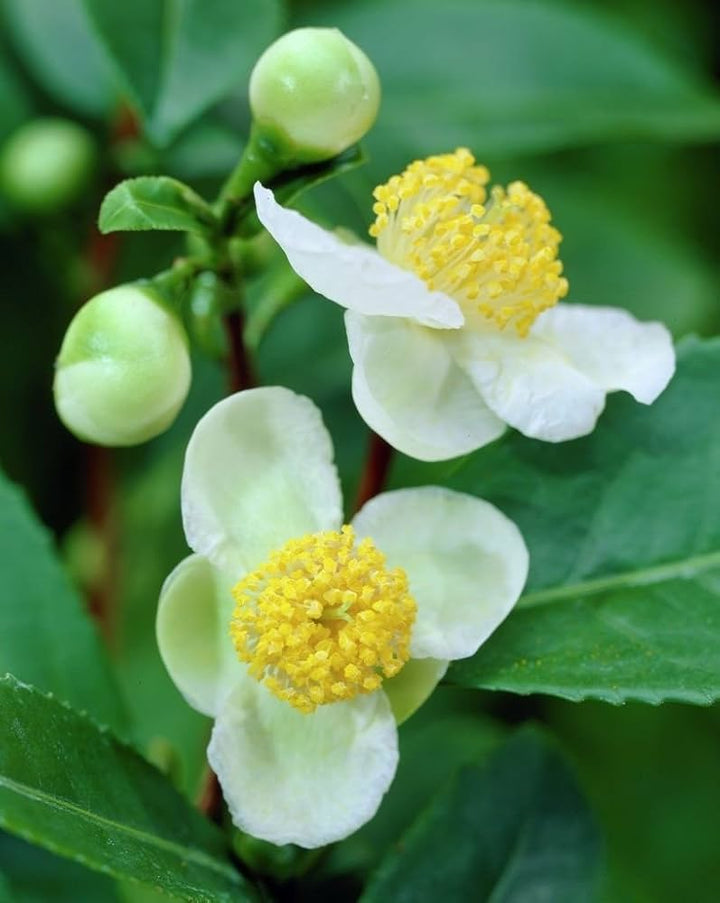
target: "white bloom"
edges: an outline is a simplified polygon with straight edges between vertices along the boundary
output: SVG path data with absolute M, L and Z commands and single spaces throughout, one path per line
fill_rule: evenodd
M 389 492 L 374 498 L 343 528 L 342 503 L 330 440 L 315 405 L 283 388 L 261 388 L 240 393 L 215 405 L 199 423 L 188 446 L 182 485 L 182 508 L 186 536 L 194 552 L 171 573 L 162 590 L 157 623 L 159 648 L 171 677 L 192 707 L 216 719 L 207 755 L 219 779 L 235 825 L 275 844 L 323 845 L 350 834 L 373 816 L 393 777 L 397 762 L 397 725 L 424 701 L 442 676 L 450 660 L 472 655 L 511 610 L 524 585 L 528 564 L 527 550 L 516 526 L 488 502 L 434 486 Z
M 298 214 L 277 204 L 271 192 L 256 183 L 255 194 L 258 217 L 284 251 L 296 272 L 317 292 L 344 307 L 350 353 L 354 363 L 352 390 L 357 408 L 370 427 L 398 449 L 421 460 L 441 460 L 467 453 L 499 437 L 507 424 L 532 437 L 556 443 L 590 433 L 604 407 L 606 393 L 623 389 L 647 405 L 662 392 L 674 372 L 675 358 L 670 334 L 661 323 L 642 323 L 620 309 L 557 303 L 568 291 L 557 254 L 560 238 L 543 201 L 520 182 L 486 191 L 489 173 L 464 149 L 418 162 L 374 191 L 376 220 L 370 233 L 377 237 L 377 250 L 365 245 L 348 245 Z

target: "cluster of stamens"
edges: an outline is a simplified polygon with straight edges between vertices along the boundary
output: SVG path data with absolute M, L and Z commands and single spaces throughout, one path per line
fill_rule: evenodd
M 478 315 L 501 329 L 511 324 L 520 336 L 525 336 L 537 316 L 567 294 L 568 282 L 562 275 L 562 264 L 557 255 L 562 236 L 550 223 L 550 214 L 543 200 L 522 182 L 512 182 L 506 189 L 496 185 L 488 192 L 489 171 L 475 164 L 474 156 L 463 147 L 450 154 L 444 154 L 413 162 L 405 171 L 374 189 L 376 219 L 370 230 L 382 255 L 400 266 L 416 272 L 431 289 L 441 291 L 458 301 L 470 322 Z
M 368 537 L 357 542 L 352 526 L 344 526 L 341 531 L 321 532 L 290 541 L 232 589 L 236 604 L 229 630 L 239 658 L 248 664 L 250 674 L 267 686 L 276 695 L 303 712 L 310 713 L 319 705 L 344 700 L 379 689 L 383 679 L 396 675 L 408 659 L 411 628 L 415 618 L 416 605 L 409 593 L 407 576 L 402 569 L 386 569 L 384 557 Z

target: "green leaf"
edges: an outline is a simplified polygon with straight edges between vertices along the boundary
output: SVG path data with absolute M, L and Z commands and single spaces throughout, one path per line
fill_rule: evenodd
M 441 5 L 431 0 L 417 0 L 409 6 L 404 0 L 390 0 L 374 5 L 371 15 L 362 3 L 335 7 L 332 21 L 371 57 L 383 81 L 383 101 L 378 122 L 367 142 L 371 158 L 388 158 L 392 166 L 403 166 L 416 157 L 469 145 L 483 156 L 552 149 L 610 140 L 706 141 L 720 135 L 720 101 L 714 89 L 655 50 L 642 35 L 633 33 L 622 21 L 587 6 L 520 0 L 448 0 Z M 389 40 L 390 35 L 402 35 L 401 40 Z
M 109 877 L 90 870 L 75 862 L 52 854 L 46 850 L 4 832 L 0 832 L 0 865 L 10 886 L 13 900 L 17 903 L 77 903 L 81 901 L 91 903 L 119 903 L 114 887 L 115 881 Z
M 215 218 L 209 205 L 189 187 L 180 181 L 164 176 L 145 176 L 123 181 L 112 189 L 103 200 L 99 216 L 99 228 L 104 233 L 119 231 L 146 231 L 150 230 L 206 232 L 215 226 Z
M 464 768 L 446 791 L 437 796 L 383 862 L 362 897 L 363 903 L 426 903 L 431 900 L 458 903 L 471 900 L 481 903 L 524 903 L 531 900 L 552 903 L 584 903 L 595 899 L 599 860 L 599 841 L 593 822 L 574 780 L 559 755 L 536 732 L 525 730 L 503 745 L 493 756 L 486 769 Z
M 4 9 L 14 41 L 33 74 L 51 96 L 81 113 L 103 116 L 111 109 L 117 98 L 115 81 L 107 61 L 92 32 L 82 7 L 76 0 L 6 0 Z
M 119 70 L 145 121 L 148 134 L 155 143 L 165 144 L 193 119 L 234 87 L 244 95 L 248 76 L 258 56 L 280 28 L 280 0 L 123 0 L 83 0 L 85 8 L 107 53 Z
M 0 573 L 2 577 L 2 592 L 0 596 L 0 673 L 10 672 L 44 690 L 51 691 L 77 708 L 86 709 L 96 718 L 117 728 L 124 724 L 123 708 L 97 635 L 67 577 L 57 560 L 48 534 L 38 522 L 20 492 L 0 475 Z
M 54 699 L 8 676 L 0 681 L 0 719 L 5 726 L 0 744 L 0 824 L 8 830 L 60 854 L 117 877 L 128 877 L 191 901 L 239 901 L 253 899 L 248 885 L 227 861 L 223 835 L 193 809 L 160 772 L 109 733 Z
M 549 693 L 572 699 L 595 698 L 616 703 L 631 699 L 654 703 L 669 700 L 706 704 L 720 697 L 720 448 L 717 403 L 720 387 L 720 339 L 703 342 L 692 338 L 680 344 L 678 370 L 669 387 L 652 407 L 645 407 L 622 395 L 612 397 L 592 436 L 554 446 L 515 435 L 468 458 L 449 480 L 451 486 L 494 500 L 519 526 L 530 548 L 531 570 L 527 589 L 516 610 L 474 657 L 453 664 L 447 679 L 456 684 L 525 693 Z
M 4 141 L 9 135 L 31 115 L 31 106 L 24 89 L 11 68 L 6 63 L 0 56 L 0 141 Z
M 0 874 L 0 903 L 13 903 L 13 898 L 10 887 L 8 883 L 2 874 Z

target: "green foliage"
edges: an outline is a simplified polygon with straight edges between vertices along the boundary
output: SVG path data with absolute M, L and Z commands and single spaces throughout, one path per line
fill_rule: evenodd
M 492 499 L 518 523 L 531 551 L 529 586 L 516 611 L 473 658 L 454 664 L 447 678 L 456 684 L 525 693 L 552 693 L 572 699 L 595 698 L 615 703 L 634 698 L 655 704 L 667 699 L 707 704 L 720 696 L 718 580 L 720 576 L 720 535 L 716 513 L 720 502 L 718 482 L 708 479 L 720 455 L 720 436 L 714 414 L 720 358 L 720 341 L 682 343 L 677 375 L 655 405 L 643 409 L 627 398 L 614 398 L 592 436 L 556 447 L 514 436 L 463 461 L 448 484 Z
M 0 532 L 3 537 L 0 554 L 4 604 L 0 605 L 0 673 L 11 672 L 21 679 L 53 693 L 81 709 L 85 709 L 105 724 L 121 728 L 124 722 L 123 708 L 97 635 L 67 577 L 55 557 L 48 534 L 35 518 L 21 493 L 0 475 Z
M 52 0 L 51 4 L 43 0 L 5 0 L 4 9 L 13 36 L 27 64 L 47 92 L 58 100 L 85 114 L 99 116 L 107 115 L 116 101 L 115 79 L 78 0 Z
M 439 5 L 431 0 L 394 0 L 373 6 L 371 15 L 364 4 L 349 4 L 335 10 L 334 23 L 369 54 L 382 78 L 384 95 L 379 122 L 369 146 L 390 141 L 394 144 L 393 165 L 460 145 L 473 145 L 482 155 L 538 151 L 608 140 L 711 140 L 720 136 L 720 100 L 713 90 L 663 56 L 618 21 L 583 6 L 515 0 L 453 0 Z
M 99 213 L 99 227 L 102 232 L 163 230 L 170 231 L 188 231 L 203 234 L 214 227 L 215 219 L 211 209 L 192 189 L 177 180 L 165 176 L 151 177 L 147 176 L 126 180 L 111 190 L 104 199 Z
M 157 144 L 165 144 L 193 119 L 224 94 L 234 88 L 243 93 L 251 69 L 258 55 L 273 38 L 279 26 L 280 7 L 278 0 L 187 0 L 126 0 L 122 4 L 112 0 L 81 0 L 106 52 L 118 70 L 144 118 L 148 135 Z
M 391 850 L 362 895 L 363 903 L 419 903 L 435 899 L 456 903 L 470 899 L 498 903 L 520 903 L 531 899 L 551 903 L 582 903 L 595 900 L 599 866 L 599 841 L 594 824 L 575 782 L 558 753 L 539 735 L 526 730 L 509 741 L 496 752 L 484 771 L 471 766 L 463 769 L 448 788 L 437 796 L 403 837 L 397 849 Z
M 254 898 L 246 884 L 227 862 L 222 835 L 193 810 L 163 776 L 131 749 L 54 699 L 8 677 L 0 681 L 0 716 L 7 728 L 0 751 L 0 824 L 54 851 L 73 857 L 96 869 L 152 885 L 189 901 L 236 901 Z

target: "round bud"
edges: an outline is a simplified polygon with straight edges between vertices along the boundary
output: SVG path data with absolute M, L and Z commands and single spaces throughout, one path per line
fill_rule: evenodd
M 270 46 L 259 59 L 251 75 L 249 91 L 251 108 L 257 126 L 285 152 L 302 162 L 323 160 L 339 154 L 364 136 L 375 120 L 380 103 L 380 85 L 378 76 L 368 57 L 338 30 L 330 28 L 302 28 L 287 33 Z
M 162 432 L 172 423 L 185 399 L 190 385 L 191 371 L 186 334 L 178 319 L 164 307 L 151 289 L 127 284 L 96 295 L 80 309 L 68 328 L 57 359 L 54 386 L 55 404 L 61 420 L 77 437 L 96 444 L 114 446 L 133 445 L 147 440 Z
M 88 131 L 74 122 L 57 118 L 37 119 L 18 129 L 8 140 L 0 153 L 0 189 L 12 204 L 19 209 L 36 213 L 50 213 L 61 209 L 79 196 L 91 178 L 95 167 L 96 151 L 94 140 Z

